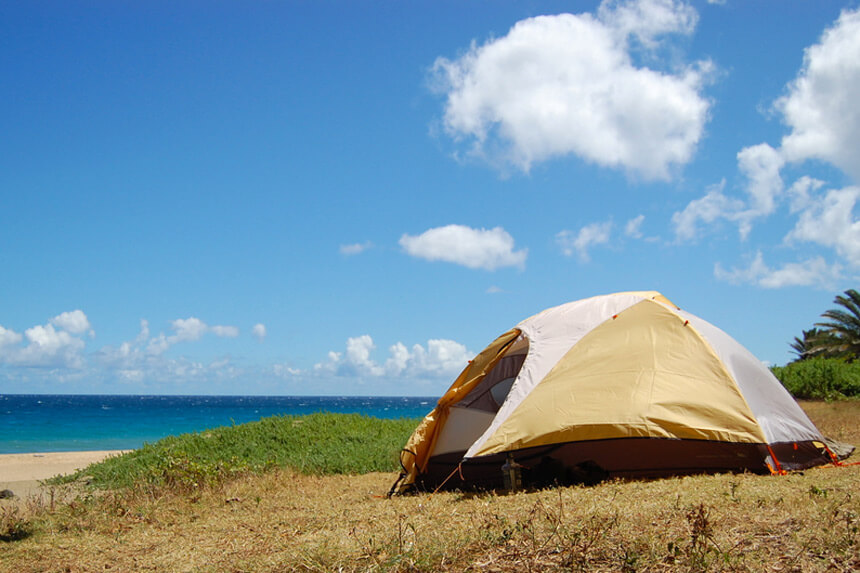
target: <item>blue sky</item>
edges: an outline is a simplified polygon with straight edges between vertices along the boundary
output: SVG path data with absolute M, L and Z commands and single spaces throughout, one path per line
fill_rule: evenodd
M 841 291 L 856 287 L 860 260 L 860 106 L 860 13 L 857 2 L 692 2 L 644 0 L 625 2 L 84 2 L 6 2 L 0 11 L 0 393 L 46 393 L 438 395 L 474 354 L 507 328 L 545 308 L 600 293 L 653 289 L 728 332 L 768 364 L 790 361 L 789 341 L 813 324 Z

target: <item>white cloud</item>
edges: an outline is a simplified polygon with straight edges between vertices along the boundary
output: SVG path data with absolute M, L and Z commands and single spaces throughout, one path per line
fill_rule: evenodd
M 340 376 L 364 376 L 377 377 L 382 376 L 385 372 L 384 368 L 376 363 L 370 356 L 375 347 L 372 338 L 367 334 L 357 337 L 352 337 L 347 340 L 345 353 L 329 352 L 327 362 L 315 365 L 315 371 L 329 373 Z
M 824 32 L 819 42 L 805 50 L 803 66 L 797 78 L 789 86 L 788 93 L 775 104 L 792 131 L 782 139 L 782 150 L 788 160 L 797 161 L 814 158 L 829 162 L 851 175 L 855 181 L 860 181 L 860 116 L 860 55 L 860 10 L 842 12 L 835 24 Z
M 742 239 L 746 239 L 751 229 L 753 219 L 772 214 L 776 207 L 776 203 L 785 186 L 779 173 L 785 163 L 780 153 L 769 145 L 764 143 L 742 149 L 737 155 L 739 169 L 744 174 L 748 181 L 746 188 L 749 199 L 747 209 L 732 216 L 739 222 L 739 230 Z
M 208 329 L 215 335 L 219 337 L 226 338 L 235 338 L 239 336 L 239 330 L 236 326 L 214 325 Z
M 803 65 L 797 77 L 787 88 L 787 94 L 776 102 L 775 109 L 780 112 L 790 131 L 782 140 L 778 151 L 765 144 L 746 148 L 738 154 L 739 169 L 747 177 L 747 201 L 742 205 L 720 193 L 692 203 L 681 213 L 673 217 L 679 239 L 693 235 L 696 221 L 712 222 L 720 217 L 739 223 L 741 239 L 748 236 L 754 219 L 771 215 L 782 202 L 787 202 L 789 214 L 798 216 L 794 226 L 784 239 L 786 245 L 805 243 L 831 249 L 851 267 L 860 269 L 860 223 L 855 214 L 860 188 L 854 187 L 824 191 L 824 182 L 804 175 L 786 189 L 780 173 L 786 163 L 816 159 L 831 163 L 856 179 L 860 176 L 860 109 L 855 103 L 860 100 L 860 10 L 843 12 L 833 26 L 825 31 L 819 42 L 805 50 Z M 749 283 L 768 288 L 798 285 L 832 288 L 842 275 L 842 263 L 829 264 L 821 255 L 774 269 L 767 267 L 760 252 L 747 268 L 725 270 L 717 264 L 714 274 L 720 279 L 738 283 Z M 712 209 L 704 209 L 704 203 L 709 203 Z
M 257 323 L 252 328 L 252 334 L 258 341 L 263 342 L 267 335 L 267 330 L 265 325 L 261 323 Z
M 644 46 L 652 49 L 657 47 L 660 36 L 675 33 L 689 35 L 693 33 L 698 20 L 698 15 L 692 7 L 673 0 L 660 0 L 622 1 L 603 1 L 598 9 L 598 18 L 619 36 L 619 41 L 623 43 L 627 37 L 633 37 Z
M 149 340 L 146 346 L 146 353 L 150 355 L 157 356 L 162 354 L 170 347 L 171 343 L 169 339 L 162 332 L 159 335 Z
M 855 208 L 860 197 L 860 188 L 854 187 L 823 192 L 824 182 L 805 176 L 800 178 L 785 192 L 780 178 L 771 170 L 760 178 L 751 177 L 752 185 L 771 189 L 762 191 L 757 199 L 751 199 L 750 204 L 724 196 L 721 187 L 710 191 L 704 198 L 691 202 L 683 211 L 672 215 L 678 241 L 695 238 L 698 230 L 697 222 L 712 223 L 720 218 L 740 223 L 741 238 L 745 238 L 745 231 L 753 218 L 774 208 L 770 201 L 780 197 L 788 200 L 790 213 L 798 215 L 795 226 L 784 238 L 784 244 L 809 243 L 831 249 L 854 268 L 860 268 L 860 222 L 855 215 Z M 748 268 L 725 270 L 718 264 L 714 271 L 717 277 L 728 282 L 753 284 L 766 288 L 777 288 L 785 286 L 811 286 L 832 287 L 841 276 L 843 266 L 837 263 L 829 264 L 821 256 L 786 264 L 779 268 L 773 269 L 767 266 L 759 252 Z
M 86 344 L 79 336 L 88 332 L 92 333 L 89 322 L 82 311 L 65 312 L 52 319 L 45 325 L 37 325 L 25 330 L 23 335 L 0 326 L 0 364 L 37 368 L 57 368 L 80 369 L 84 364 L 83 352 Z
M 396 376 L 402 374 L 406 369 L 409 363 L 411 356 L 410 352 L 403 343 L 397 342 L 389 348 L 390 356 L 386 361 L 385 366 L 386 371 Z
M 83 363 L 81 353 L 85 346 L 84 341 L 68 332 L 61 330 L 56 330 L 52 324 L 34 326 L 24 331 L 24 336 L 29 343 L 13 357 L 13 362 L 20 365 L 36 367 L 57 367 L 80 368 Z
M 765 264 L 762 254 L 758 252 L 748 268 L 734 268 L 729 271 L 724 270 L 718 262 L 715 266 L 714 273 L 716 278 L 735 284 L 752 284 L 765 288 L 781 288 L 789 286 L 812 286 L 831 290 L 841 276 L 841 266 L 837 264 L 830 265 L 821 257 L 812 258 L 802 262 L 786 264 L 777 269 L 773 269 Z
M 575 234 L 569 230 L 564 230 L 556 234 L 556 241 L 565 256 L 571 256 L 576 253 L 581 262 L 588 262 L 590 258 L 588 250 L 596 245 L 605 244 L 609 242 L 612 225 L 611 220 L 610 222 L 594 223 L 584 226 Z
M 117 371 L 117 375 L 120 379 L 122 381 L 126 383 L 139 383 L 145 380 L 145 372 L 141 370 L 137 369 L 122 369 Z
M 711 224 L 720 219 L 734 220 L 739 212 L 743 210 L 745 205 L 741 200 L 728 197 L 724 192 L 725 181 L 710 187 L 703 197 L 692 201 L 681 211 L 673 214 L 672 219 L 677 242 L 694 240 L 699 235 L 700 223 Z
M 140 332 L 135 340 L 135 344 L 139 345 L 143 344 L 147 340 L 148 340 L 150 335 L 149 324 L 146 319 L 140 319 Z
M 207 363 L 193 360 L 183 357 L 172 359 L 160 358 L 156 360 L 149 360 L 142 364 L 142 369 L 131 369 L 125 370 L 127 382 L 142 374 L 142 378 L 148 382 L 156 381 L 160 383 L 182 384 L 193 382 L 211 385 L 223 380 L 235 380 L 243 373 L 233 365 L 229 359 L 217 359 Z
M 17 344 L 21 342 L 23 338 L 22 335 L 10 329 L 7 329 L 0 325 L 0 349 L 5 346 L 9 346 Z M 0 359 L 2 359 L 2 355 L 0 355 Z
M 368 242 L 343 245 L 340 246 L 339 250 L 341 254 L 347 256 L 351 256 L 359 254 L 373 247 L 373 245 L 370 241 L 366 241 Z
M 171 325 L 176 335 L 170 337 L 171 342 L 188 341 L 192 341 L 199 340 L 208 329 L 208 326 L 201 320 L 195 317 L 191 317 L 187 319 L 177 319 L 172 321 Z
M 277 377 L 282 378 L 289 378 L 299 376 L 303 374 L 302 370 L 290 366 L 286 364 L 274 364 L 272 367 L 272 371 Z
M 705 61 L 671 72 L 635 66 L 631 50 L 655 48 L 666 34 L 690 34 L 695 26 L 696 12 L 684 3 L 671 0 L 644 0 L 627 2 L 604 2 L 596 14 L 542 16 L 520 21 L 503 38 L 493 39 L 480 46 L 474 44 L 466 54 L 454 61 L 438 57 L 433 68 L 439 89 L 447 95 L 443 126 L 455 140 L 471 142 L 471 154 L 498 164 L 509 164 L 526 171 L 536 162 L 573 154 L 600 166 L 623 169 L 647 179 L 668 179 L 673 167 L 686 164 L 692 157 L 708 117 L 709 102 L 699 93 L 712 65 Z
M 824 182 L 807 176 L 804 176 L 799 179 L 788 189 L 788 193 L 791 203 L 790 209 L 793 214 L 807 209 L 813 205 L 814 201 L 810 194 L 817 192 L 824 186 Z
M 641 238 L 643 235 L 641 231 L 641 227 L 644 220 L 645 216 L 641 214 L 636 217 L 630 220 L 626 223 L 624 232 L 626 236 L 637 239 Z
M 118 347 L 105 346 L 93 355 L 95 361 L 102 369 L 102 376 L 114 377 L 121 382 L 134 383 L 182 383 L 195 380 L 200 381 L 207 381 L 227 380 L 236 378 L 241 372 L 226 358 L 217 358 L 207 364 L 183 357 L 169 358 L 163 355 L 171 346 L 179 342 L 191 342 L 199 340 L 207 333 L 231 338 L 238 334 L 237 327 L 208 326 L 202 321 L 193 317 L 188 319 L 179 319 L 170 322 L 175 334 L 167 337 L 163 332 L 151 337 L 148 320 L 140 320 L 140 331 L 134 340 L 122 342 Z
M 778 150 L 765 143 L 745 148 L 738 153 L 738 168 L 746 180 L 744 185 L 745 199 L 731 197 L 724 192 L 724 184 L 691 203 L 682 211 L 672 216 L 678 241 L 695 238 L 702 224 L 711 224 L 721 219 L 738 223 L 741 239 L 748 239 L 754 220 L 771 216 L 782 203 L 788 203 L 789 212 L 798 216 L 796 224 L 784 239 L 787 244 L 806 242 L 832 249 L 854 267 L 860 266 L 860 225 L 853 214 L 857 199 L 856 187 L 822 192 L 824 182 L 803 175 L 786 189 L 781 173 L 786 163 L 815 159 L 829 162 L 856 179 L 860 177 L 860 108 L 855 103 L 860 100 L 860 10 L 843 12 L 833 26 L 825 31 L 819 42 L 806 50 L 803 65 L 796 78 L 787 88 L 787 94 L 776 102 L 775 109 L 781 113 L 790 131 L 782 140 Z M 811 260 L 785 267 L 793 277 L 803 276 L 802 269 L 820 268 L 823 263 L 811 264 Z M 774 282 L 790 284 L 790 279 L 779 279 Z M 768 274 L 782 275 L 767 268 Z
M 53 380 L 62 380 L 70 376 L 91 380 L 93 385 L 120 382 L 143 384 L 170 382 L 233 380 L 241 373 L 227 358 L 219 357 L 208 364 L 183 357 L 168 358 L 163 355 L 174 343 L 198 341 L 204 334 L 233 338 L 240 333 L 234 326 L 209 326 L 197 318 L 180 319 L 171 322 L 172 334 L 151 336 L 148 320 L 140 320 L 140 331 L 133 340 L 125 341 L 116 346 L 107 345 L 93 352 L 86 353 L 85 336 L 92 336 L 92 326 L 83 311 L 75 310 L 57 315 L 46 323 L 26 329 L 23 335 L 0 325 L 0 366 L 45 370 L 40 374 L 35 372 L 34 377 L 49 377 Z
M 416 344 L 410 349 L 398 341 L 389 348 L 389 356 L 384 363 L 377 362 L 372 356 L 375 345 L 369 334 L 347 339 L 346 352 L 329 351 L 326 361 L 316 364 L 313 369 L 317 374 L 343 376 L 381 378 L 442 378 L 456 376 L 474 355 L 461 344 L 450 340 L 429 340 L 426 347 Z
M 395 346 L 399 360 L 395 362 L 386 361 L 386 368 L 391 375 L 404 375 L 410 377 L 453 377 L 460 373 L 474 355 L 465 346 L 452 340 L 438 339 L 432 339 L 427 342 L 426 349 L 418 344 L 413 345 L 411 351 L 406 350 L 400 342 L 391 348 L 392 357 L 395 357 Z
M 831 190 L 820 200 L 811 203 L 802 211 L 796 225 L 786 238 L 787 242 L 806 241 L 832 248 L 855 268 L 860 268 L 860 221 L 854 216 L 854 210 L 860 196 L 860 187 L 849 187 L 841 190 Z
M 56 327 L 67 331 L 73 334 L 82 334 L 88 332 L 93 335 L 90 323 L 84 312 L 80 310 L 76 310 L 69 312 L 64 312 L 49 321 Z
M 370 359 L 370 352 L 376 348 L 370 335 L 362 335 L 362 336 L 348 339 L 344 363 L 354 368 L 357 374 L 368 374 L 374 376 L 378 376 L 383 373 L 383 369 Z
M 196 341 L 200 339 L 206 334 L 210 333 L 218 337 L 231 338 L 236 338 L 239 334 L 239 330 L 236 326 L 218 325 L 210 326 L 200 319 L 195 317 L 190 317 L 186 319 L 178 319 L 171 321 L 171 327 L 174 332 L 173 335 L 166 337 L 161 336 L 155 346 L 162 347 L 166 344 L 169 346 L 181 342 Z
M 460 225 L 450 225 L 442 227 L 432 228 L 417 236 L 403 235 L 400 239 L 399 243 L 409 255 L 432 261 L 445 261 L 476 269 L 494 270 L 498 268 L 510 266 L 523 268 L 528 253 L 528 249 L 514 250 L 514 239 L 501 227 L 490 229 L 475 229 Z
M 737 154 L 739 171 L 746 177 L 745 189 L 747 196 L 747 200 L 731 197 L 725 193 L 726 180 L 709 188 L 704 196 L 689 203 L 684 210 L 674 213 L 672 219 L 677 242 L 695 239 L 699 233 L 701 223 L 709 225 L 721 220 L 738 223 L 740 238 L 746 241 L 752 229 L 752 222 L 756 219 L 771 215 L 775 210 L 784 190 L 784 185 L 780 172 L 785 163 L 780 153 L 766 143 L 745 148 Z
M 98 358 L 103 364 L 117 371 L 121 369 L 129 371 L 147 368 L 156 370 L 163 373 L 167 372 L 167 363 L 177 364 L 177 360 L 167 360 L 161 356 L 176 343 L 199 341 L 203 336 L 210 333 L 216 336 L 226 338 L 236 338 L 239 334 L 238 327 L 220 325 L 210 326 L 196 316 L 185 319 L 177 319 L 170 322 L 173 334 L 168 336 L 162 332 L 152 337 L 147 319 L 140 320 L 140 331 L 133 341 L 122 342 L 117 349 L 107 345 L 99 351 Z M 187 373 L 195 369 L 189 363 L 170 371 L 175 372 L 181 371 Z

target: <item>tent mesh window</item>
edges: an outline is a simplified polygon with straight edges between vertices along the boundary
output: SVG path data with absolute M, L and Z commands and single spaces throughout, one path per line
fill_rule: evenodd
M 504 402 L 522 366 L 526 356 L 527 348 L 520 351 L 514 349 L 501 359 L 497 364 L 478 385 L 453 407 L 473 409 L 496 413 Z

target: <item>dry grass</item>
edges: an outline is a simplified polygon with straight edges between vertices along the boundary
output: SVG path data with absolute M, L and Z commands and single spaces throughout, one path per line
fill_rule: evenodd
M 282 470 L 243 478 L 189 495 L 164 490 L 106 494 L 49 507 L 31 507 L 16 517 L 25 533 L 16 540 L 0 543 L 0 570 L 21 573 L 33 571 L 462 571 L 535 571 L 558 570 L 605 571 L 856 571 L 860 565 L 860 465 L 837 468 L 819 468 L 784 476 L 724 475 L 632 482 L 611 482 L 592 487 L 571 487 L 505 496 L 449 493 L 384 499 L 394 474 L 315 477 Z M 804 405 L 824 433 L 860 445 L 860 402 Z
M 801 401 L 800 404 L 824 435 L 833 439 L 850 443 L 860 447 L 860 400 L 846 400 L 833 402 L 817 401 Z

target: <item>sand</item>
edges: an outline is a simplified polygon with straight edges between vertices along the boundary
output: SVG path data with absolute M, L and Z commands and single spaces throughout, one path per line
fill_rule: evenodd
M 112 455 L 123 453 L 122 451 L 84 451 L 76 452 L 31 453 L 25 454 L 0 454 L 0 490 L 11 490 L 19 500 L 41 492 L 40 481 L 59 475 L 70 474 L 91 464 L 102 460 Z M 0 498 L 0 503 L 7 501 Z

